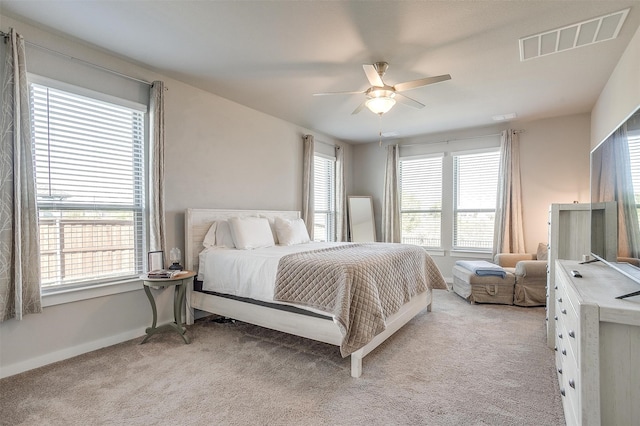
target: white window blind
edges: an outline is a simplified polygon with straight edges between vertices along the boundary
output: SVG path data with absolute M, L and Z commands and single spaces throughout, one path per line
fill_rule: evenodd
M 335 241 L 336 229 L 336 213 L 335 190 L 335 159 L 317 155 L 314 158 L 314 241 Z
M 478 153 L 454 155 L 454 238 L 453 245 L 454 249 L 470 249 L 484 251 L 488 251 L 492 249 L 498 183 L 499 165 L 499 151 Z
M 143 215 L 144 205 L 144 111 L 134 109 L 31 82 L 31 99 L 34 152 L 41 249 L 42 289 L 65 285 L 86 285 L 137 275 L 143 271 L 144 231 Z
M 400 183 L 401 225 L 401 238 L 403 243 L 412 244 L 435 248 L 441 246 L 442 193 L 443 182 L 442 177 L 443 163 L 442 156 L 425 158 L 401 160 L 399 169 Z

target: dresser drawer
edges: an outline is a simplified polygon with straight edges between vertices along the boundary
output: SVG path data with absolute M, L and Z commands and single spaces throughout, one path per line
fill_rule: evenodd
M 581 424 L 577 421 L 578 415 L 581 411 L 580 404 L 580 395 L 579 384 L 576 377 L 578 372 L 576 361 L 571 355 L 573 355 L 569 349 L 563 348 L 567 350 L 567 355 L 562 355 L 559 349 L 562 364 L 561 368 L 562 372 L 559 376 L 560 391 L 562 396 L 565 415 L 567 425 Z

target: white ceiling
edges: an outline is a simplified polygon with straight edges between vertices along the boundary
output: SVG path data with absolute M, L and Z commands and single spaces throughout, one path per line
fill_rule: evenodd
M 398 138 L 494 124 L 493 115 L 514 113 L 523 121 L 590 111 L 612 71 L 640 23 L 640 0 L 576 1 L 467 1 L 220 1 L 0 0 L 0 14 L 77 38 L 176 79 L 282 119 L 351 142 L 377 141 L 379 130 L 396 133 Z M 630 12 L 617 39 L 526 61 L 520 63 L 518 38 L 557 28 L 630 7 Z M 356 115 L 350 114 L 364 99 L 364 95 L 312 96 L 316 92 L 363 90 L 369 87 L 361 65 L 386 60 L 390 65 L 384 79 L 389 84 L 449 73 L 453 79 L 404 93 L 427 105 L 420 111 L 398 104 L 381 119 L 366 109 Z

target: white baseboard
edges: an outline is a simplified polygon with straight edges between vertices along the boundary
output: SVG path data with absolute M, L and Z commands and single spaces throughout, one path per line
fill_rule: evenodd
M 138 330 L 132 330 L 127 332 L 67 348 L 31 359 L 4 366 L 0 366 L 0 378 L 4 378 L 53 363 L 74 357 L 89 352 L 137 338 L 145 335 L 145 327 Z

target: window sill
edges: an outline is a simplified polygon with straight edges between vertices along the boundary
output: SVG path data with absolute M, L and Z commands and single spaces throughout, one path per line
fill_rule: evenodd
M 424 249 L 430 256 L 443 257 L 445 256 L 445 251 L 442 249 L 434 249 L 423 247 Z
M 487 259 L 492 260 L 492 256 L 491 252 L 472 251 L 456 250 L 450 250 L 450 257 L 465 258 L 474 258 Z
M 136 278 L 132 279 L 78 288 L 64 289 L 53 289 L 43 292 L 42 297 L 42 306 L 46 307 L 64 304 L 100 297 L 138 290 L 142 290 L 142 285 L 140 280 Z

